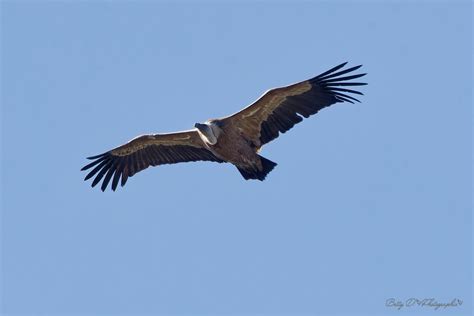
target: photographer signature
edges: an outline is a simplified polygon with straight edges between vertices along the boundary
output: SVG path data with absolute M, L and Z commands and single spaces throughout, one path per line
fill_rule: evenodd
M 403 301 L 394 298 L 390 298 L 386 300 L 385 305 L 387 307 L 391 307 L 395 308 L 399 310 L 406 307 L 424 307 L 433 308 L 434 310 L 445 309 L 449 307 L 456 307 L 461 306 L 463 302 L 461 299 L 455 298 L 448 302 L 440 302 L 433 298 L 426 298 L 422 299 L 414 298 L 410 298 Z

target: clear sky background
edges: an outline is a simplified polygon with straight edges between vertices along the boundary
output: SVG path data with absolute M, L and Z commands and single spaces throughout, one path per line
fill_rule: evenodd
M 1 311 L 5 314 L 58 315 L 277 315 L 409 315 L 470 315 L 472 308 L 472 150 L 472 4 L 468 1 L 422 2 L 237 2 L 222 4 L 215 2 L 52 2 L 1 1 L 2 235 Z M 267 89 L 310 78 L 344 61 L 364 65 L 362 70 L 368 73 L 361 104 L 337 104 L 310 118 L 264 148 L 262 155 L 279 164 L 264 182 L 245 181 L 233 166 L 204 162 L 150 168 L 128 180 L 126 187 L 104 193 L 83 180 L 86 157 L 104 152 L 140 134 L 182 130 L 213 117 L 224 116 L 243 108 Z M 403 300 L 413 297 L 449 302 L 458 297 L 464 305 L 437 312 L 430 308 L 412 307 L 397 311 L 384 305 L 388 298 Z

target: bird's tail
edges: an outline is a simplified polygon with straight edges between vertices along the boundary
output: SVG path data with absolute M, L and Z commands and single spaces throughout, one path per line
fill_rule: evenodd
M 262 170 L 260 171 L 257 167 L 251 168 L 245 168 L 237 167 L 237 168 L 241 174 L 246 180 L 253 179 L 257 179 L 261 181 L 263 181 L 267 175 L 269 173 L 270 173 L 277 164 L 278 163 L 276 163 L 265 158 L 261 156 L 259 156 L 261 161 L 262 166 Z

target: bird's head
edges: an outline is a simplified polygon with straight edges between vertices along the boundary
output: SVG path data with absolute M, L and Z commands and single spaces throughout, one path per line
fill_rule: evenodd
M 217 139 L 220 133 L 220 131 L 219 133 L 220 128 L 210 122 L 207 122 L 203 124 L 197 122 L 194 126 L 198 131 L 202 139 L 207 143 L 211 145 L 215 145 L 217 143 Z

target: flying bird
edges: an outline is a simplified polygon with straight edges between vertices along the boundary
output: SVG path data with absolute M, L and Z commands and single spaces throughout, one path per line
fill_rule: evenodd
M 129 177 L 151 166 L 196 161 L 226 162 L 235 165 L 245 180 L 254 179 L 263 181 L 267 175 L 278 164 L 258 154 L 263 146 L 287 131 L 302 120 L 335 103 L 360 101 L 349 94 L 364 95 L 360 92 L 346 87 L 367 85 L 365 83 L 351 81 L 365 75 L 365 73 L 345 75 L 358 69 L 362 65 L 343 69 L 347 63 L 343 63 L 311 79 L 286 86 L 269 90 L 254 102 L 239 112 L 223 118 L 209 120 L 204 123 L 196 123 L 194 129 L 172 133 L 143 135 L 136 137 L 125 144 L 99 155 L 88 157 L 92 161 L 80 170 L 93 169 L 85 176 L 85 181 L 95 176 L 92 182 L 92 188 L 103 179 L 100 190 L 104 191 L 112 179 L 111 189 L 115 191 L 119 182 L 124 186 Z

